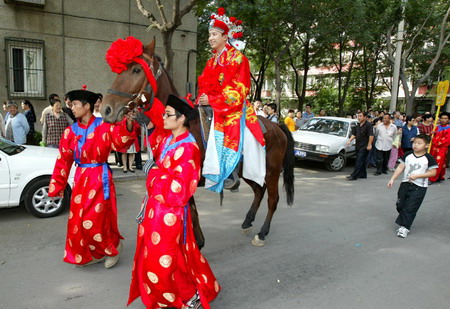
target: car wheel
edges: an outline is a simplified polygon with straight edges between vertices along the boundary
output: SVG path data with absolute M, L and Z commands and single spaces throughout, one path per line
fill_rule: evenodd
M 63 212 L 65 208 L 69 205 L 70 199 L 70 189 L 71 188 L 67 187 L 64 192 L 64 198 L 52 198 L 48 196 L 50 178 L 41 178 L 26 188 L 26 192 L 24 192 L 24 199 L 25 209 L 33 215 L 40 218 L 46 218 L 56 216 Z
M 345 167 L 346 163 L 346 158 L 344 154 L 343 153 L 339 153 L 334 159 L 329 162 L 327 162 L 326 166 L 328 170 L 338 172 L 336 171 L 340 171 Z

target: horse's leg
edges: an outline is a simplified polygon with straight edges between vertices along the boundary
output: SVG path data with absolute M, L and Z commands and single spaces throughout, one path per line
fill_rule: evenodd
M 252 189 L 254 193 L 254 199 L 251 206 L 241 227 L 242 227 L 242 233 L 247 234 L 252 230 L 252 223 L 255 219 L 255 217 L 265 193 L 266 188 L 266 184 L 262 187 L 253 181 L 244 179 L 249 185 Z
M 268 212 L 265 220 L 260 232 L 256 235 L 252 241 L 252 244 L 259 247 L 264 246 L 265 236 L 267 236 L 270 230 L 270 226 L 272 218 L 276 210 L 279 199 L 279 195 L 278 182 L 280 172 L 278 168 L 278 173 L 270 174 L 266 178 L 266 183 L 268 194 Z
M 202 231 L 200 226 L 199 217 L 196 206 L 195 201 L 193 195 L 189 200 L 191 216 L 193 225 L 193 227 L 194 235 L 198 246 L 200 250 L 204 247 L 205 241 L 205 239 Z

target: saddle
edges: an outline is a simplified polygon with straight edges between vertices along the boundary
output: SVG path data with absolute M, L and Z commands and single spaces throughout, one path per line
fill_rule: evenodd
M 201 128 L 202 140 L 206 146 L 207 142 L 210 132 L 212 119 L 213 117 L 213 110 L 211 106 L 207 105 L 200 105 L 198 106 Z M 263 123 L 258 116 L 258 122 L 264 135 L 267 131 L 266 127 Z

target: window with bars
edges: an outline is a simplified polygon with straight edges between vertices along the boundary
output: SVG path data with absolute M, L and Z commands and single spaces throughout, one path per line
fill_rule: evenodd
M 44 41 L 38 40 L 19 38 L 12 38 L 8 37 L 4 39 L 7 53 L 8 83 L 8 97 L 13 98 L 45 98 L 45 80 L 44 57 Z

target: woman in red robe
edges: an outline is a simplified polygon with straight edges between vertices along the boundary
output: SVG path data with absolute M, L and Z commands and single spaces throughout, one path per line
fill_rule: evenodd
M 201 305 L 206 309 L 210 308 L 209 303 L 217 297 L 220 287 L 206 260 L 199 251 L 194 237 L 191 216 L 188 202 L 190 198 L 196 191 L 200 170 L 200 152 L 194 138 L 187 129 L 189 119 L 193 114 L 193 109 L 186 101 L 170 94 L 163 116 L 165 129 L 171 130 L 172 134 L 161 141 L 158 146 L 155 157 L 155 166 L 150 169 L 147 180 L 147 192 L 138 220 L 139 224 L 138 230 L 136 251 L 132 271 L 132 277 L 128 305 L 140 296 L 146 308 L 197 308 Z
M 450 146 L 450 127 L 448 123 L 450 114 L 446 112 L 442 112 L 440 116 L 440 125 L 437 127 L 432 140 L 431 150 L 430 152 L 434 157 L 438 163 L 438 167 L 437 172 L 435 177 L 430 177 L 429 180 L 431 183 L 443 181 L 445 180 L 445 176 L 448 147 Z
M 64 258 L 65 262 L 81 266 L 105 260 L 105 267 L 110 268 L 117 263 L 121 247 L 120 239 L 123 239 L 118 230 L 116 196 L 111 172 L 106 162 L 113 147 L 120 148 L 128 147 L 135 140 L 135 133 L 131 130 L 133 124 L 131 118 L 125 119 L 121 122 L 116 124 L 103 123 L 101 118 L 97 118 L 92 115 L 97 96 L 94 92 L 83 90 L 73 90 L 66 95 L 73 103 L 72 110 L 78 121 L 64 131 L 59 148 L 60 152 L 57 159 L 49 188 L 49 197 L 62 196 L 67 183 L 67 179 L 74 161 L 77 165 L 72 193 Z

